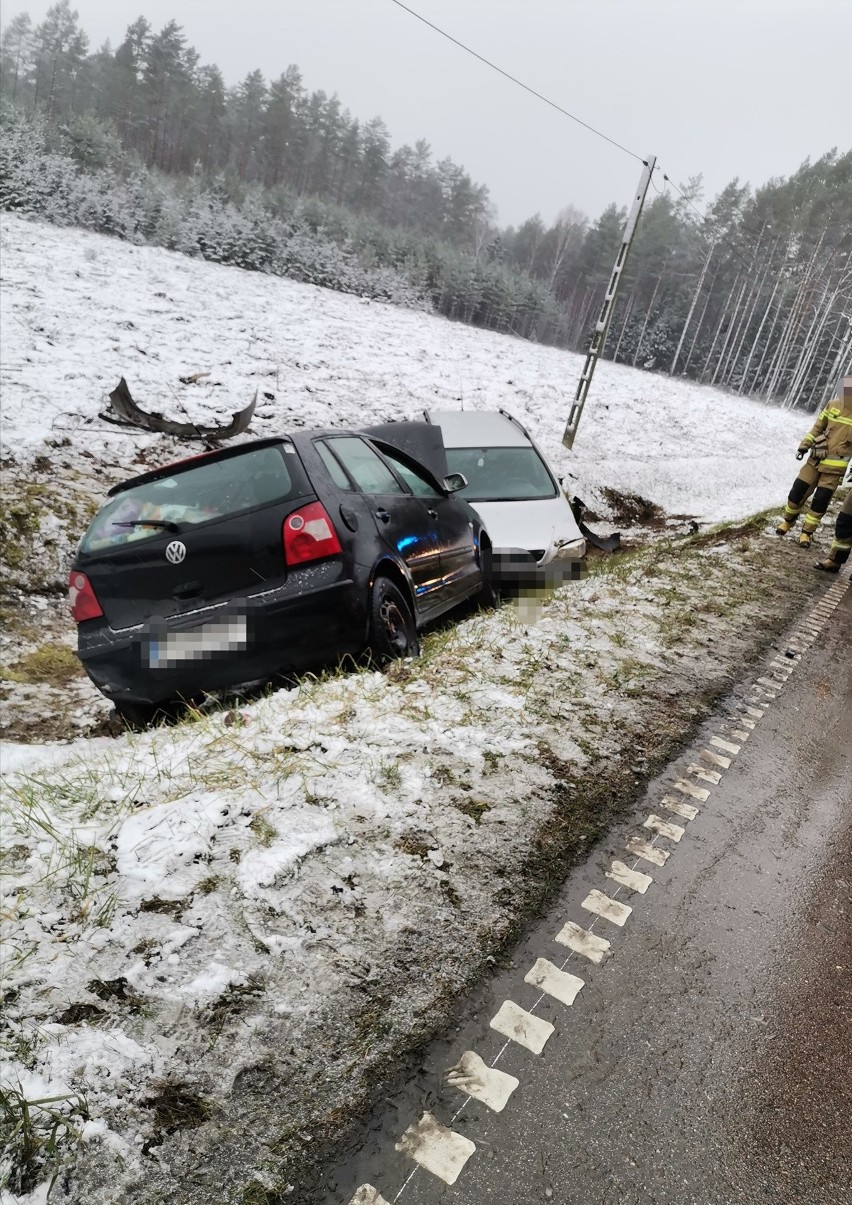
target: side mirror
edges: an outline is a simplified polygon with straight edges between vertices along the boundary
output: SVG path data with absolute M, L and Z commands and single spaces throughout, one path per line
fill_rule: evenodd
M 467 478 L 461 473 L 450 473 L 443 479 L 443 487 L 449 493 L 457 492 L 466 488 L 469 484 Z

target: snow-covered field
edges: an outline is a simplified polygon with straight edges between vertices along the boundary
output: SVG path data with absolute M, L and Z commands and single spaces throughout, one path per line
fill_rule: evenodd
M 41 448 L 45 440 L 71 437 L 93 452 L 129 462 L 147 438 L 119 436 L 96 417 L 122 374 L 139 404 L 179 419 L 228 416 L 261 391 L 254 432 L 262 436 L 295 427 L 352 425 L 418 415 L 425 408 L 505 408 L 531 427 L 549 457 L 583 499 L 603 511 L 602 486 L 641 494 L 671 513 L 686 513 L 708 522 L 736 519 L 780 502 L 795 474 L 794 448 L 809 424 L 807 418 L 704 387 L 601 362 L 572 455 L 560 443 L 583 360 L 577 355 L 317 288 L 195 260 L 156 248 L 138 247 L 79 231 L 51 227 L 4 215 L 2 226 L 3 444 L 16 457 Z M 212 374 L 196 385 L 182 386 L 177 378 L 199 372 Z
M 264 1185 L 283 1192 L 311 1160 L 309 1150 L 340 1130 L 389 1052 L 438 1023 L 441 1008 L 495 950 L 530 890 L 524 871 L 548 850 L 577 855 L 640 780 L 810 588 L 790 550 L 755 534 L 676 547 L 665 543 L 616 569 L 564 588 L 532 619 L 514 608 L 472 616 L 426 637 L 423 660 L 388 671 L 329 677 L 243 706 L 144 734 L 2 747 L 4 1082 L 26 1099 L 62 1098 L 34 1114 L 42 1137 L 60 1113 L 70 1127 L 61 1149 L 81 1151 L 50 1199 L 65 1202 L 257 1200 Z M 574 456 L 559 441 L 580 364 L 579 357 L 316 289 L 7 217 L 2 232 L 3 453 L 13 490 L 36 489 L 37 509 L 8 574 L 14 583 L 38 583 L 27 602 L 37 632 L 40 606 L 64 640 L 56 604 L 44 597 L 59 581 L 88 499 L 122 474 L 175 456 L 171 440 L 116 432 L 96 416 L 121 374 L 145 409 L 220 419 L 262 391 L 254 433 L 410 417 L 427 406 L 504 406 L 528 423 L 581 497 L 604 512 L 602 488 L 625 489 L 703 521 L 737 518 L 781 501 L 796 470 L 792 453 L 808 420 L 693 386 L 601 363 Z M 177 377 L 209 370 L 203 384 L 180 386 Z M 13 682 L 10 698 L 36 699 Z

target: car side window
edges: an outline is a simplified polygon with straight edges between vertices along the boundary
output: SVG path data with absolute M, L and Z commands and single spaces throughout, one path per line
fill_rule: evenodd
M 314 446 L 325 466 L 334 484 L 343 490 L 351 491 L 353 487 L 342 467 L 325 442 L 321 441 L 315 441 Z
M 401 476 L 413 494 L 418 497 L 434 498 L 442 496 L 426 479 L 396 457 L 385 451 L 384 455 L 392 464 L 397 473 Z
M 379 456 L 359 437 L 337 437 L 328 442 L 360 490 L 367 493 L 404 495 L 403 488 Z

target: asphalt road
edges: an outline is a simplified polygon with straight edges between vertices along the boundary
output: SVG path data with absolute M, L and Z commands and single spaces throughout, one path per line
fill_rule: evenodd
M 537 1201 L 591 1205 L 852 1204 L 852 592 L 850 588 L 776 698 L 752 693 L 753 673 L 674 764 L 650 786 L 643 803 L 569 877 L 552 911 L 519 944 L 511 967 L 502 970 L 474 997 L 461 1002 L 454 1030 L 427 1050 L 418 1074 L 371 1121 L 362 1145 L 326 1182 L 327 1205 L 347 1205 L 360 1185 L 374 1185 L 386 1202 L 404 1205 L 531 1205 Z M 447 1081 L 446 1074 L 468 1050 L 519 1081 L 499 1114 Z M 507 999 L 555 1026 L 539 1055 L 496 1032 L 489 1023 Z M 585 980 L 570 1007 L 524 979 L 539 958 Z M 657 834 L 655 847 L 671 854 L 663 866 L 627 854 L 628 839 L 655 837 L 643 825 L 650 812 L 685 827 L 680 842 Z M 570 920 L 611 942 L 611 952 L 600 965 L 554 941 Z M 737 717 L 758 699 L 766 710 L 726 769 L 701 752 L 727 756 L 712 737 L 736 744 Z M 395 1147 L 409 1126 L 422 1158 L 449 1162 L 460 1144 L 458 1177 L 452 1186 Z M 633 908 L 623 928 L 581 907 L 594 888 Z M 691 821 L 675 816 L 660 805 L 676 779 L 710 791 L 707 800 L 675 792 L 675 797 L 700 809 Z M 605 877 L 615 858 L 654 878 L 642 894 Z M 689 772 L 689 764 L 720 771 L 718 785 Z M 476 1145 L 474 1151 L 434 1125 Z

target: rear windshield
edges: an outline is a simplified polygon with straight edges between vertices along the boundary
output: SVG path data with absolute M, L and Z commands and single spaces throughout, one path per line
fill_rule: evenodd
M 470 502 L 504 501 L 554 498 L 557 493 L 552 478 L 537 451 L 531 447 L 486 447 L 482 448 L 446 448 L 446 454 L 450 472 L 464 474 L 469 485 L 458 493 Z
M 272 446 L 178 470 L 171 474 L 120 492 L 97 515 L 86 532 L 80 547 L 81 552 L 92 552 L 153 538 L 191 526 L 231 516 L 245 510 L 300 496 L 305 493 L 305 477 L 294 450 Z

